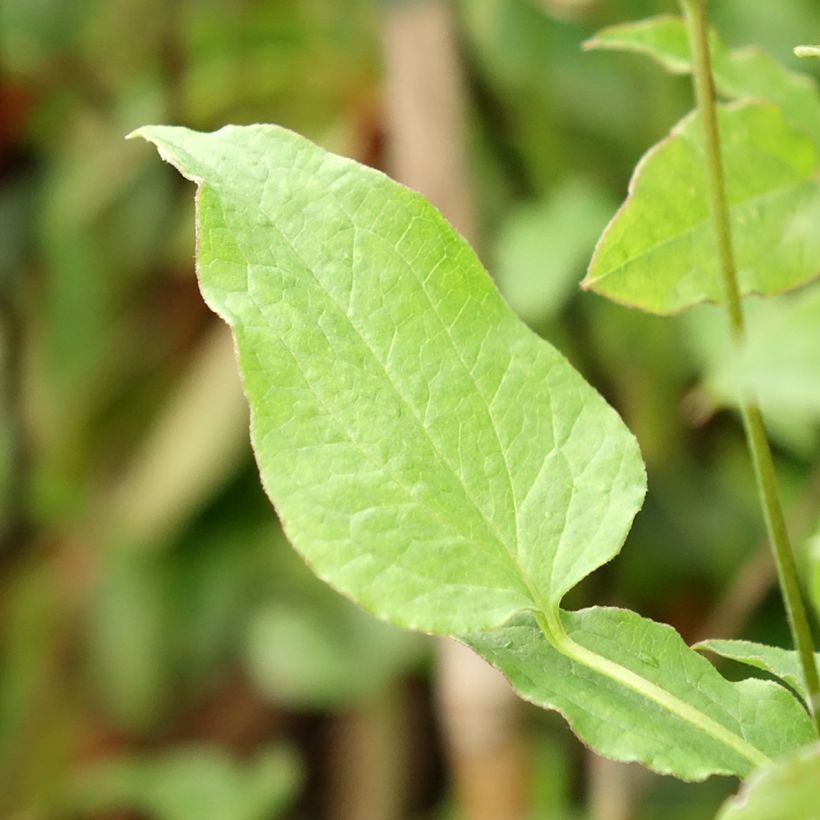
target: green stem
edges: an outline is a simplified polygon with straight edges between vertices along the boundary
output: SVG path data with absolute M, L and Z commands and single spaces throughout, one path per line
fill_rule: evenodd
M 744 343 L 745 329 L 733 249 L 722 162 L 709 50 L 705 0 L 681 0 L 687 27 L 692 56 L 695 93 L 703 127 L 706 173 L 726 310 L 734 343 L 739 347 Z M 820 680 L 815 659 L 810 628 L 800 591 L 796 567 L 777 490 L 774 466 L 759 407 L 753 397 L 747 395 L 742 398 L 740 409 L 747 441 L 754 468 L 759 498 L 774 556 L 778 578 L 794 643 L 797 649 L 810 699 L 810 706 L 817 730 L 820 735 Z

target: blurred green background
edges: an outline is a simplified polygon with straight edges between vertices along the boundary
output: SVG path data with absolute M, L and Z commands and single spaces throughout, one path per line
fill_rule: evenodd
M 142 123 L 167 122 L 208 130 L 226 123 L 277 122 L 369 164 L 385 168 L 391 140 L 384 79 L 386 21 L 404 4 L 361 0 L 4 0 L 0 4 L 0 817 L 195 820 L 473 818 L 460 804 L 449 773 L 433 691 L 436 666 L 431 641 L 380 625 L 313 579 L 286 542 L 259 484 L 247 439 L 246 414 L 226 332 L 200 301 L 193 273 L 193 190 L 144 146 L 122 138 Z M 721 344 L 720 317 L 707 307 L 668 322 L 619 307 L 577 289 L 598 233 L 622 200 L 633 164 L 691 106 L 688 78 L 671 77 L 638 56 L 581 51 L 581 43 L 602 26 L 676 10 L 670 0 L 466 0 L 452 4 L 467 126 L 464 148 L 481 254 L 510 303 L 528 324 L 553 342 L 619 410 L 640 441 L 649 472 L 650 495 L 621 556 L 573 592 L 571 604 L 621 603 L 676 626 L 686 638 L 744 636 L 786 645 L 788 638 L 772 579 L 741 429 L 709 376 Z M 522 706 L 521 737 L 527 751 L 526 795 L 531 818 L 708 818 L 736 784 L 723 778 L 691 786 L 591 759 L 558 718 Z M 817 408 L 785 406 L 768 414 L 788 514 L 798 543 L 809 543 L 820 504 L 820 440 Z M 792 58 L 792 46 L 820 38 L 817 0 L 713 0 L 711 14 L 728 45 L 760 44 L 792 69 L 818 72 Z

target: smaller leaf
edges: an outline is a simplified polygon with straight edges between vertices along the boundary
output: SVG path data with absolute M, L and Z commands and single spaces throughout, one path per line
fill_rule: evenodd
M 275 702 L 303 709 L 334 710 L 350 708 L 383 692 L 397 676 L 419 659 L 422 642 L 419 636 L 398 630 L 373 618 L 340 596 L 326 594 L 326 588 L 319 588 L 311 598 L 283 596 L 260 607 L 250 619 L 244 650 L 247 671 L 257 690 Z
M 820 820 L 820 806 L 818 802 L 818 785 L 820 781 L 820 744 L 815 743 L 810 746 L 759 770 L 751 776 L 738 795 L 729 799 L 720 810 L 716 820 L 799 820 Z
M 114 810 L 135 809 L 162 820 L 259 820 L 280 816 L 291 802 L 301 783 L 301 766 L 291 750 L 284 746 L 270 746 L 259 751 L 254 759 L 239 761 L 220 748 L 204 745 L 191 745 L 177 748 L 159 755 L 127 755 L 106 759 L 89 767 L 80 773 L 68 796 L 69 808 L 85 816 Z
M 673 313 L 703 301 L 720 301 L 722 297 L 715 241 L 704 175 L 700 116 L 692 114 L 683 119 L 665 140 L 648 152 L 639 164 L 629 186 L 629 196 L 602 235 L 583 286 L 616 301 L 659 314 Z M 820 189 L 817 184 L 817 152 L 809 140 L 786 124 L 779 110 L 769 104 L 744 104 L 719 108 L 726 187 L 740 288 L 743 294 L 774 295 L 816 277 L 820 264 L 820 233 L 815 229 L 820 211 Z
M 801 58 L 820 58 L 820 45 L 804 45 L 795 47 L 794 51 L 795 55 Z
M 820 417 L 820 346 L 817 341 L 820 324 L 820 286 L 813 286 L 798 293 L 786 295 L 776 300 L 749 304 L 747 312 L 747 342 L 741 351 L 737 351 L 724 332 L 724 318 L 692 314 L 690 330 L 699 336 L 699 356 L 706 370 L 706 384 L 711 395 L 720 403 L 733 404 L 740 393 L 753 393 L 762 406 L 769 422 L 784 413 L 815 427 Z
M 714 30 L 710 30 L 710 48 L 714 81 L 719 94 L 731 100 L 750 98 L 772 101 L 780 107 L 789 125 L 800 128 L 813 138 L 815 144 L 820 145 L 820 97 L 816 83 L 804 74 L 788 70 L 761 49 L 754 47 L 728 50 Z M 674 75 L 691 72 L 691 59 L 686 28 L 681 18 L 673 16 L 661 16 L 605 28 L 584 44 L 585 48 L 627 51 L 648 56 Z
M 691 59 L 686 29 L 681 18 L 671 15 L 663 15 L 638 21 L 619 24 L 604 28 L 583 44 L 584 50 L 608 50 L 632 52 L 650 57 L 671 73 L 684 74 L 691 72 Z M 712 33 L 710 46 L 713 54 L 718 43 L 716 36 Z
M 693 648 L 699 650 L 712 652 L 722 657 L 740 662 L 755 668 L 768 672 L 782 681 L 808 701 L 809 696 L 803 678 L 798 653 L 795 651 L 744 640 L 711 639 L 698 642 Z M 817 653 L 818 664 L 820 662 L 820 653 Z

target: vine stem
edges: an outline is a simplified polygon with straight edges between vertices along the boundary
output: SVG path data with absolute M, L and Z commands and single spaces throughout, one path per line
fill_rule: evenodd
M 745 339 L 745 327 L 737 276 L 723 170 L 708 38 L 706 0 L 680 0 L 684 13 L 692 57 L 694 89 L 703 129 L 705 167 L 725 304 L 732 338 L 737 347 L 743 346 Z M 747 394 L 741 397 L 740 409 L 748 447 L 752 458 L 758 493 L 775 562 L 780 587 L 793 640 L 797 649 L 809 697 L 809 704 L 817 731 L 820 736 L 820 682 L 807 615 L 801 595 L 795 561 L 778 495 L 772 454 L 766 435 L 760 410 L 755 398 Z

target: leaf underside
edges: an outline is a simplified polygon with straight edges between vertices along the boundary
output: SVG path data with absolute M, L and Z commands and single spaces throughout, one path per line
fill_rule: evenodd
M 745 640 L 710 639 L 699 642 L 693 648 L 712 652 L 724 658 L 734 660 L 767 672 L 776 677 L 795 691 L 808 703 L 809 697 L 802 671 L 798 654 L 795 650 L 789 650 Z M 820 663 L 820 653 L 816 653 L 818 663 Z
M 272 126 L 226 127 L 211 135 L 154 125 L 140 130 L 183 175 L 199 184 L 197 274 L 205 300 L 232 327 L 251 413 L 251 435 L 262 479 L 292 543 L 320 577 L 379 617 L 405 627 L 459 637 L 503 670 L 523 696 L 564 712 L 586 741 L 615 758 L 637 760 L 683 778 L 698 779 L 713 773 L 743 774 L 769 757 L 795 747 L 812 735 L 808 718 L 795 699 L 775 684 L 730 684 L 669 629 L 624 612 L 560 613 L 564 593 L 618 552 L 645 492 L 645 475 L 637 444 L 616 414 L 553 348 L 530 332 L 503 302 L 474 254 L 427 201 L 372 170 L 328 153 L 289 131 Z M 588 683 L 589 698 L 569 707 L 564 700 L 566 670 Z M 667 678 L 678 664 L 698 670 L 677 682 Z M 625 727 L 642 725 L 641 731 L 611 732 L 615 717 Z M 668 717 L 647 723 L 643 717 L 650 708 Z M 683 748 L 678 740 L 681 724 L 689 727 Z M 758 694 L 753 705 L 744 693 L 751 685 Z

